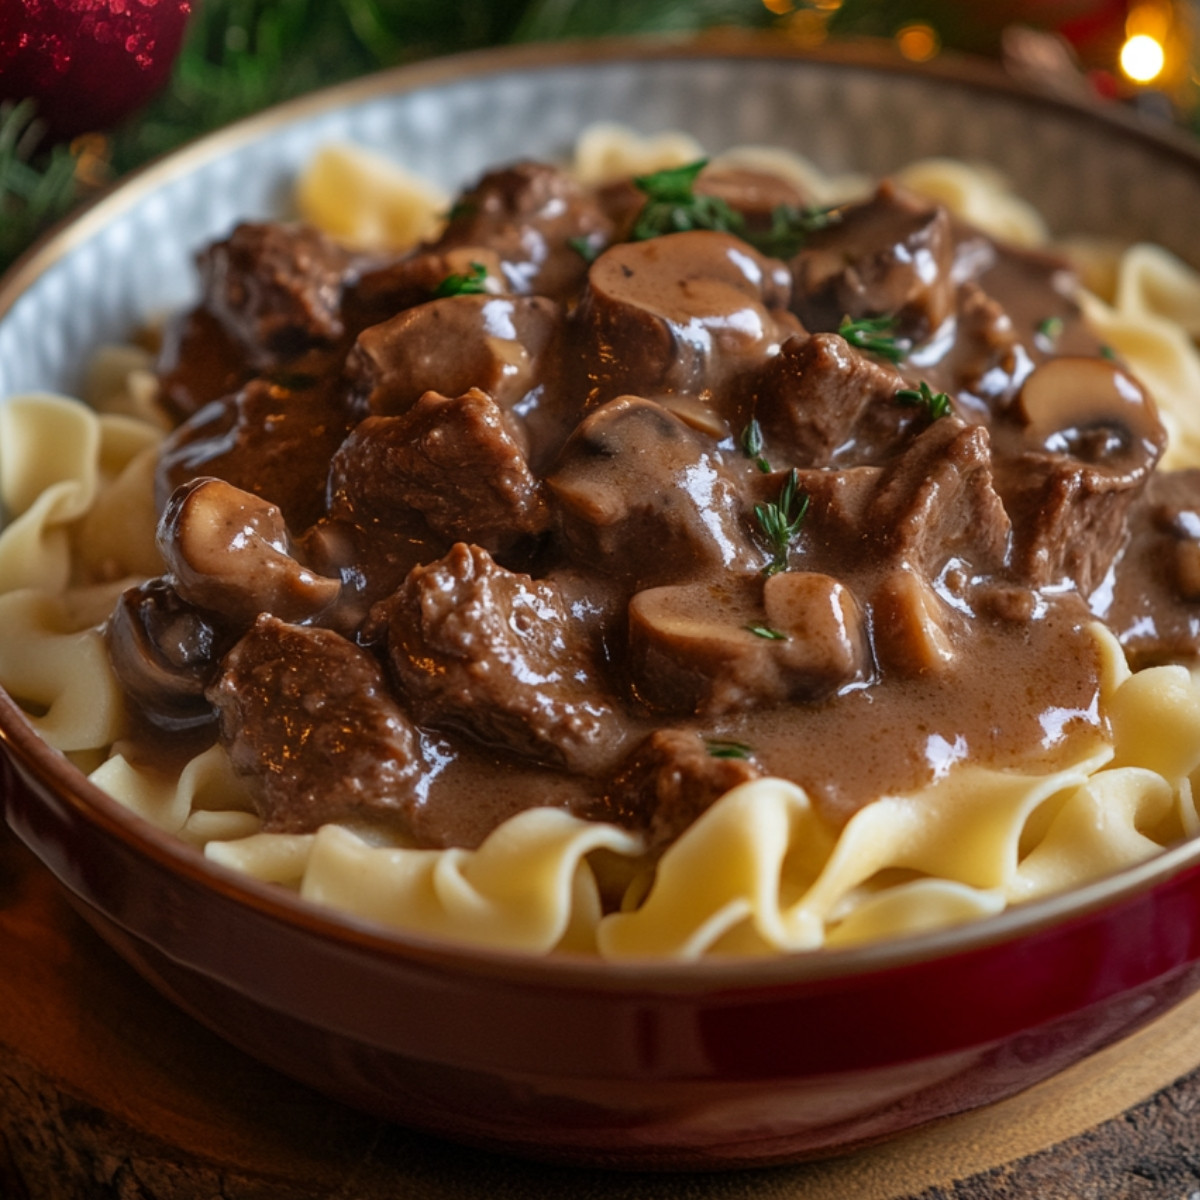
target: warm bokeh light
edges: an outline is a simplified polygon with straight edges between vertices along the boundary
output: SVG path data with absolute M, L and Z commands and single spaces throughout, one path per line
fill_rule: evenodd
M 940 44 L 937 34 L 930 26 L 923 24 L 911 24 L 900 29 L 894 37 L 901 53 L 908 59 L 919 62 L 927 61 L 939 51 Z
M 1133 81 L 1139 83 L 1150 83 L 1159 76 L 1165 66 L 1165 53 L 1162 45 L 1154 38 L 1145 34 L 1139 34 L 1129 38 L 1124 44 L 1120 53 L 1120 65 L 1124 73 Z
M 794 0 L 762 0 L 764 7 L 770 12 L 776 15 L 785 15 L 792 12 L 795 7 Z

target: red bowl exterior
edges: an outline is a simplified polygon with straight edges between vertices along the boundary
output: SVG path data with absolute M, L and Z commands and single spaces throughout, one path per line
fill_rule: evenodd
M 10 709 L 4 761 L 4 814 L 11 827 L 49 866 L 96 929 L 157 988 L 212 1029 L 262 1061 L 340 1100 L 402 1123 L 493 1148 L 554 1160 L 642 1168 L 710 1168 L 792 1161 L 846 1150 L 1011 1095 L 1136 1029 L 1200 987 L 1200 865 L 1195 864 L 1073 915 L 992 939 L 983 923 L 975 940 L 949 953 L 891 952 L 866 970 L 853 952 L 752 966 L 704 963 L 664 969 L 536 960 L 410 944 L 328 916 L 288 896 L 244 885 L 153 831 L 62 784 L 69 771 L 33 737 L 12 736 Z

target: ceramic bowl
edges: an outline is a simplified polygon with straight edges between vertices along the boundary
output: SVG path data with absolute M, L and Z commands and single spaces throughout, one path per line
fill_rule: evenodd
M 459 1139 L 543 1158 L 626 1167 L 712 1167 L 789 1161 L 848 1149 L 1010 1095 L 1147 1023 L 1200 985 L 1200 843 L 1185 844 L 1114 878 L 968 926 L 896 942 L 766 961 L 631 966 L 445 948 L 322 911 L 283 891 L 241 879 L 131 816 L 39 740 L 11 701 L 0 695 L 4 815 L 102 935 L 160 990 L 201 1021 L 264 1062 L 355 1106 Z M 766 142 L 798 148 L 827 169 L 879 173 L 932 152 L 996 163 L 1058 230 L 1149 237 L 1185 255 L 1200 197 L 1200 154 L 1181 141 L 1139 129 L 1129 118 L 1032 93 L 973 63 L 916 69 L 872 52 L 807 56 L 772 40 L 688 44 L 605 45 L 496 52 L 408 68 L 305 99 L 203 140 L 136 175 L 34 249 L 0 285 L 0 396 L 31 388 L 74 389 L 87 351 L 192 296 L 191 253 L 240 218 L 280 213 L 294 173 L 320 143 L 347 139 L 380 149 L 452 189 L 497 161 L 564 154 L 580 127 L 602 117 L 646 131 L 689 129 L 713 152 L 735 143 Z

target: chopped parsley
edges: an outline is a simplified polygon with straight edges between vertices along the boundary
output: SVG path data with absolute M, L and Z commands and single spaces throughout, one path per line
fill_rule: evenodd
M 1054 348 L 1061 337 L 1064 329 L 1064 323 L 1062 318 L 1058 316 L 1048 316 L 1038 323 L 1035 331 L 1038 338 L 1048 344 L 1049 348 Z
M 578 254 L 588 264 L 594 262 L 603 249 L 602 245 L 593 242 L 590 238 L 583 236 L 578 236 L 567 239 L 567 245 Z

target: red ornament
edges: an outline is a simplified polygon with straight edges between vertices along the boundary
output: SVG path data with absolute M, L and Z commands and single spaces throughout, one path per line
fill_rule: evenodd
M 0 100 L 36 98 L 39 113 L 56 139 L 107 128 L 140 107 L 165 82 L 180 47 L 192 0 L 0 0 Z

